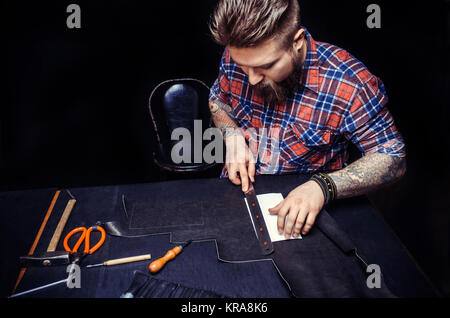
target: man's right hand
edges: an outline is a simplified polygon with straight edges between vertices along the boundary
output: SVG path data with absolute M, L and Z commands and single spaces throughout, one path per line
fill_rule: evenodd
M 255 157 L 247 145 L 244 136 L 239 133 L 228 136 L 225 140 L 226 150 L 226 161 L 225 166 L 228 172 L 229 180 L 236 185 L 242 185 L 242 191 L 246 193 L 249 189 L 249 182 L 254 182 L 255 170 Z

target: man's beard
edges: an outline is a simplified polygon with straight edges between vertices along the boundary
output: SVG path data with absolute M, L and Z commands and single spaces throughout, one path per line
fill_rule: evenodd
M 292 73 L 285 79 L 279 83 L 269 80 L 265 80 L 260 82 L 253 86 L 255 93 L 263 99 L 264 103 L 272 107 L 282 104 L 287 100 L 288 96 L 292 94 L 299 83 L 302 73 L 302 65 L 300 61 L 300 53 L 293 53 L 291 55 L 294 68 Z

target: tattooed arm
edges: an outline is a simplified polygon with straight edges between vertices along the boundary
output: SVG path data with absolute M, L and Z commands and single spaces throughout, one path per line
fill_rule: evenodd
M 357 160 L 343 169 L 329 174 L 335 183 L 337 190 L 337 198 L 343 198 L 355 196 L 367 193 L 380 187 L 399 180 L 406 173 L 406 160 L 403 153 L 399 156 L 393 156 L 382 153 L 371 153 Z M 293 189 L 286 198 L 276 206 L 268 210 L 273 214 L 278 214 L 277 226 L 280 233 L 285 233 L 285 237 L 288 238 L 292 236 L 297 237 L 301 234 L 305 235 L 309 232 L 313 225 L 317 216 L 323 207 L 325 199 L 319 185 L 314 181 L 309 181 Z
M 394 182 L 400 179 L 406 172 L 406 159 L 403 157 L 396 157 L 381 153 L 373 153 L 362 157 L 343 169 L 329 174 L 335 183 L 337 190 L 337 198 L 345 198 L 364 194 L 374 190 L 380 187 Z
M 209 103 L 210 110 L 212 118 L 216 127 L 221 130 L 224 138 L 226 149 L 226 159 L 225 166 L 228 172 L 228 176 L 231 182 L 237 185 L 242 185 L 242 191 L 246 192 L 249 188 L 249 180 L 254 183 L 255 167 L 255 157 L 251 154 L 241 130 L 234 121 L 231 107 L 217 100 L 211 100 Z
M 216 127 L 221 130 L 224 138 L 225 139 L 233 135 L 239 134 L 240 130 L 232 118 L 233 118 L 232 109 L 229 105 L 223 103 L 217 100 L 212 100 L 208 103 L 213 121 Z

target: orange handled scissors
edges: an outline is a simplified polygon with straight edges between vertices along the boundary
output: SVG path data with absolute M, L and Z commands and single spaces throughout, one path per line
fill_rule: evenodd
M 98 250 L 105 240 L 106 234 L 104 229 L 101 226 L 97 225 L 96 226 L 92 226 L 88 228 L 84 227 L 80 227 L 76 228 L 67 234 L 63 242 L 63 247 L 64 245 L 65 250 L 71 253 L 77 253 L 79 247 L 84 241 L 85 245 L 84 254 L 91 254 Z M 101 238 L 94 246 L 90 248 L 90 235 L 93 230 L 98 230 L 101 234 Z M 83 232 L 77 242 L 72 249 L 68 245 L 68 241 L 74 234 L 79 232 Z

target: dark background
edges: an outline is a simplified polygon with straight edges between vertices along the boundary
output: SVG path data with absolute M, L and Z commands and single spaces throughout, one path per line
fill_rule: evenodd
M 211 86 L 216 76 L 222 48 L 212 42 L 206 25 L 216 1 L 54 1 L 1 1 L 2 75 L 0 125 L 0 191 L 53 187 L 65 188 L 96 185 L 153 182 L 176 178 L 160 171 L 152 161 L 155 138 L 147 106 L 150 91 L 160 82 L 171 78 L 194 77 Z M 399 184 L 371 195 L 371 199 L 424 271 L 444 295 L 450 296 L 449 251 L 449 118 L 449 1 L 376 1 L 381 8 L 382 29 L 368 29 L 366 25 L 366 7 L 375 1 L 331 1 L 301 0 L 303 23 L 315 39 L 335 44 L 344 48 L 361 60 L 372 72 L 384 81 L 390 100 L 389 107 L 408 146 L 408 173 Z M 68 29 L 66 25 L 66 8 L 71 2 L 81 6 L 81 29 Z M 217 170 L 196 177 L 217 177 Z

